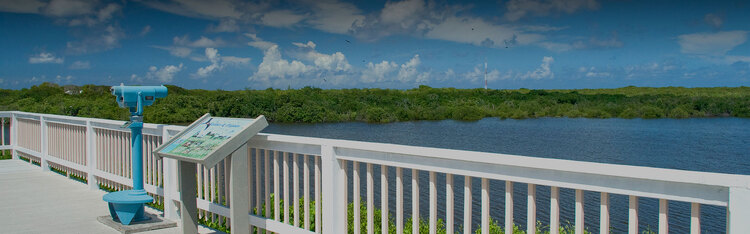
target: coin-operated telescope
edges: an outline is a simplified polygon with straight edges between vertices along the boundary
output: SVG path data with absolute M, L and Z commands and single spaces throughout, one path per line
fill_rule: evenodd
M 167 88 L 164 86 L 125 86 L 121 84 L 120 86 L 115 86 L 111 87 L 112 94 L 117 97 L 117 101 L 120 107 L 125 108 L 129 108 L 131 115 L 135 115 L 142 116 L 143 107 L 152 105 L 156 98 L 163 98 L 167 96 Z
M 131 115 L 130 120 L 121 127 L 131 128 L 132 175 L 133 185 L 132 190 L 128 190 L 109 193 L 103 196 L 103 200 L 108 202 L 110 213 L 113 219 L 125 225 L 129 225 L 133 222 L 145 221 L 151 218 L 144 215 L 144 204 L 154 201 L 152 197 L 148 195 L 144 189 L 143 174 L 143 142 L 142 138 L 143 118 L 143 107 L 152 105 L 156 98 L 162 98 L 167 96 L 167 88 L 164 86 L 125 86 L 121 84 L 120 86 L 114 86 L 110 89 L 120 107 L 128 108 Z

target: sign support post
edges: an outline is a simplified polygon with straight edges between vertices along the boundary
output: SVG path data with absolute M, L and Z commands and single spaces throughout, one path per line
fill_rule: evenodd
M 196 199 L 197 195 L 196 184 L 196 169 L 197 171 L 196 163 L 185 161 L 179 161 L 179 173 L 180 177 L 179 181 L 180 197 L 180 213 L 182 224 L 182 233 L 198 233 L 198 219 L 197 215 L 198 215 Z
M 230 202 L 231 206 L 230 211 L 231 225 L 230 227 L 233 233 L 250 233 L 248 213 L 249 213 L 249 197 L 248 190 L 244 188 L 248 185 L 247 175 L 248 169 L 247 144 L 244 144 L 231 154 L 230 185 Z

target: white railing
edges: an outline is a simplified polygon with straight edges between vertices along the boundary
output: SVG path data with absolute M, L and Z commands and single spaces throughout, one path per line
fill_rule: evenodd
M 198 206 L 201 220 L 229 225 L 229 190 L 234 189 L 248 189 L 250 196 L 249 223 L 256 228 L 278 233 L 360 233 L 360 227 L 369 234 L 379 230 L 386 234 L 393 227 L 398 234 L 405 231 L 420 232 L 419 219 L 405 219 L 416 216 L 426 220 L 428 233 L 436 233 L 439 219 L 444 220 L 445 233 L 469 233 L 481 227 L 483 233 L 488 233 L 492 214 L 503 206 L 504 229 L 520 226 L 514 219 L 514 201 L 521 201 L 512 189 L 520 184 L 526 184 L 526 228 L 529 233 L 536 231 L 539 221 L 549 224 L 550 233 L 557 233 L 560 228 L 561 189 L 575 193 L 574 233 L 583 233 L 586 226 L 598 226 L 601 233 L 610 233 L 610 215 L 613 210 L 610 194 L 627 200 L 628 233 L 639 233 L 639 198 L 658 199 L 658 233 L 669 232 L 669 203 L 684 203 L 689 204 L 689 226 L 690 233 L 701 233 L 701 205 L 726 207 L 726 230 L 710 230 L 711 232 L 750 233 L 750 176 L 618 165 L 400 145 L 267 134 L 259 134 L 248 141 L 248 187 L 229 188 L 230 160 L 226 159 L 212 168 L 198 167 Z M 54 169 L 83 179 L 91 188 L 126 189 L 131 186 L 129 132 L 119 126 L 125 122 L 120 121 L 7 111 L 0 113 L 0 119 L 11 127 L 10 145 L 0 145 L 0 150 L 12 150 L 14 158 L 23 158 L 39 165 L 45 170 Z M 164 217 L 178 220 L 177 162 L 170 159 L 157 160 L 151 151 L 184 128 L 180 126 L 144 124 L 144 174 L 146 191 L 156 198 L 156 205 L 163 205 Z M 549 210 L 537 210 L 538 188 L 549 191 Z M 585 205 L 599 206 L 599 221 L 584 220 Z M 598 193 L 598 205 L 586 200 L 584 193 Z M 490 185 L 496 186 L 504 184 L 503 193 L 491 195 Z M 504 196 L 504 204 L 490 204 L 491 196 Z M 465 194 L 479 194 L 479 210 L 473 209 L 473 197 Z M 549 220 L 538 219 L 536 214 L 544 214 Z M 427 214 L 420 214 L 420 207 L 427 207 Z M 428 193 L 420 192 L 420 186 L 426 186 Z M 350 203 L 363 209 L 348 209 Z M 377 226 L 376 220 L 390 220 Z M 347 216 L 353 216 L 353 222 L 347 222 Z M 374 217 L 377 209 L 382 217 Z M 422 183 L 420 174 L 427 178 Z

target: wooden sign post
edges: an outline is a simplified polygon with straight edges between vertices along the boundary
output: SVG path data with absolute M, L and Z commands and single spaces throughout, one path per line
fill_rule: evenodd
M 183 233 L 197 233 L 198 217 L 197 205 L 196 176 L 197 164 L 210 168 L 231 154 L 230 183 L 230 206 L 231 231 L 237 233 L 249 233 L 249 195 L 246 189 L 233 189 L 247 186 L 248 161 L 247 156 L 247 141 L 263 129 L 269 125 L 263 115 L 255 119 L 212 117 L 207 113 L 181 132 L 155 150 L 156 155 L 179 160 L 179 184 L 181 205 L 180 209 Z

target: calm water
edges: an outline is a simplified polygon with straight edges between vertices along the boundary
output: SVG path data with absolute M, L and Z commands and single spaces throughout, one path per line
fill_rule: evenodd
M 381 124 L 352 123 L 312 124 L 272 124 L 263 132 L 271 133 L 389 143 L 512 154 L 539 157 L 701 171 L 740 174 L 750 174 L 750 159 L 747 155 L 747 146 L 750 139 L 750 119 L 729 118 L 677 119 L 586 119 L 548 118 L 519 120 L 487 118 L 476 122 L 446 121 L 427 121 Z M 725 233 L 725 208 L 703 205 L 702 210 L 702 227 L 705 233 Z M 627 228 L 627 196 L 611 195 L 611 224 L 615 233 L 625 232 Z M 680 202 L 670 202 L 670 231 L 674 233 L 687 233 L 689 226 L 689 204 Z M 658 226 L 658 200 L 641 198 L 639 214 L 641 230 L 656 230 Z M 491 216 L 502 224 L 504 219 L 504 181 L 491 181 Z M 585 224 L 589 230 L 598 232 L 599 214 L 599 193 L 586 192 Z M 515 225 L 525 226 L 526 208 L 526 184 L 515 183 Z M 574 190 L 561 189 L 561 209 L 562 223 L 574 221 Z M 548 225 L 549 187 L 538 186 L 537 217 L 544 225 Z M 463 197 L 463 177 L 454 176 L 456 196 L 456 228 L 462 223 Z M 405 171 L 405 217 L 411 216 L 410 203 L 410 171 Z M 480 181 L 476 179 L 472 182 L 474 189 L 473 200 L 475 213 L 479 213 L 479 201 Z M 428 173 L 421 172 L 420 177 L 420 196 L 428 197 Z M 441 187 L 438 192 L 440 203 L 439 217 L 444 217 L 444 203 L 445 189 Z M 429 211 L 425 201 L 420 206 L 420 214 L 426 218 Z M 391 182 L 391 193 L 388 197 L 395 198 L 395 184 Z M 379 191 L 379 176 L 375 176 L 375 191 Z M 438 175 L 438 184 L 444 184 L 444 175 Z M 473 217 L 474 229 L 479 223 L 479 217 Z M 379 192 L 375 194 L 376 206 L 379 206 Z M 365 177 L 361 177 L 361 181 L 364 196 Z M 395 201 L 390 201 L 391 211 L 395 210 Z M 374 171 L 379 174 L 380 169 L 376 167 Z M 392 169 L 390 177 L 395 177 Z

